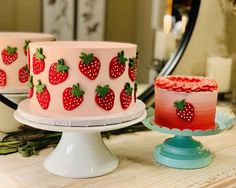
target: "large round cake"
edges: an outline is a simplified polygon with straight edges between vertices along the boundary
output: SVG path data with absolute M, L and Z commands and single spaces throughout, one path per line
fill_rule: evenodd
M 215 129 L 215 116 L 217 99 L 218 87 L 215 81 L 205 77 L 187 76 L 168 76 L 166 77 L 160 77 L 155 80 L 155 123 L 161 126 L 171 128 L 169 129 L 175 128 L 183 130 L 183 129 L 200 130 Z
M 7 32 L 0 32 L 0 51 L 1 55 L 0 60 L 0 93 L 21 93 L 27 91 L 27 83 L 29 76 L 29 70 L 27 64 L 27 50 L 29 42 L 40 41 L 47 41 L 54 40 L 53 36 L 49 34 L 33 33 L 27 33 Z
M 28 83 L 29 105 L 33 112 L 50 117 L 58 116 L 65 117 L 77 116 L 75 117 L 92 116 L 109 115 L 123 112 L 132 108 L 136 101 L 136 87 L 137 59 L 136 54 L 137 46 L 133 44 L 108 42 L 85 42 L 75 41 L 71 42 L 56 41 L 52 42 L 40 42 L 30 43 L 29 47 L 30 51 L 30 71 L 31 75 Z

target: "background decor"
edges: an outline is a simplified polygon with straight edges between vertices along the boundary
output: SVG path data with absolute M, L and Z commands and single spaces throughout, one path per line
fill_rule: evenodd
M 43 0 L 43 32 L 53 34 L 56 38 L 58 40 L 72 40 L 74 39 L 74 35 L 75 25 L 74 26 L 75 19 L 75 15 L 74 17 L 75 11 L 75 1 L 71 0 Z
M 95 41 L 104 39 L 105 19 L 105 14 L 106 0 L 78 0 L 77 7 L 78 12 L 77 13 L 77 32 L 76 37 L 77 35 L 77 40 L 91 40 Z
M 43 0 L 43 32 L 48 33 L 54 34 L 57 40 L 100 40 L 104 40 L 105 20 L 105 10 L 106 0 Z

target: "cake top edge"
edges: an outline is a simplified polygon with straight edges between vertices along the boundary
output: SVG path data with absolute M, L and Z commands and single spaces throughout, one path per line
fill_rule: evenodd
M 114 48 L 137 48 L 137 46 L 136 44 L 128 43 L 112 42 L 104 41 L 46 41 L 42 42 L 34 42 L 30 43 L 30 47 L 51 47 L 56 48 L 54 47 L 63 48 L 73 48 L 90 49 L 95 49 Z
M 207 92 L 207 91 L 211 92 L 216 91 L 218 90 L 218 86 L 215 80 L 212 79 L 207 77 L 195 76 L 184 76 L 177 75 L 173 76 L 170 76 L 160 77 L 155 80 L 155 86 L 172 91 L 181 92 Z
M 55 37 L 51 34 L 31 32 L 0 32 L 0 38 L 8 39 L 6 38 L 12 39 L 10 38 L 15 39 L 34 39 L 34 38 L 38 39 L 42 38 L 42 39 L 46 38 L 51 39 L 55 39 Z

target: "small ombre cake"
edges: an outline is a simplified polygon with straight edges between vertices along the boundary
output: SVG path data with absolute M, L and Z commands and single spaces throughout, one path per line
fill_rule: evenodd
M 27 59 L 28 51 L 28 46 L 30 42 L 41 41 L 49 41 L 54 40 L 54 36 L 49 34 L 35 33 L 31 33 L 11 32 L 0 32 L 0 93 L 27 93 L 27 83 L 29 76 L 29 69 L 27 64 L 28 58 Z
M 135 84 L 137 69 L 137 59 L 136 54 L 137 46 L 133 44 L 123 43 L 107 42 L 63 41 L 56 41 L 52 42 L 40 42 L 30 43 L 30 68 L 31 76 L 29 82 L 29 105 L 35 112 L 51 117 L 59 116 L 64 117 L 70 117 L 74 116 L 79 117 L 91 116 L 112 115 L 118 113 L 122 113 L 134 107 L 136 100 L 136 84 Z
M 155 80 L 155 123 L 161 126 L 170 128 L 171 129 L 176 128 L 181 130 L 185 129 L 198 130 L 215 129 L 215 116 L 217 100 L 218 88 L 217 84 L 215 81 L 205 77 L 187 76 L 168 76 L 166 77 L 160 77 Z

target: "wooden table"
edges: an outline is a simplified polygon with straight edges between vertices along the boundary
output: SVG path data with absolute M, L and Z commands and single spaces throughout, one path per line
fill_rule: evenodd
M 59 187 L 70 187 L 74 188 L 83 187 L 99 187 L 103 188 L 108 187 L 117 187 L 122 188 L 129 187 L 150 187 L 171 187 L 176 188 L 193 187 L 217 187 L 221 188 L 226 187 L 236 187 L 236 127 L 233 128 L 218 135 L 203 137 L 194 137 L 203 143 L 203 145 L 212 151 L 214 155 L 214 159 L 212 164 L 206 168 L 194 170 L 181 170 L 169 168 L 161 165 L 154 162 L 153 157 L 153 151 L 155 146 L 163 142 L 167 138 L 171 136 L 169 135 L 150 131 L 127 134 L 117 136 L 113 136 L 109 139 L 105 139 L 105 143 L 118 158 L 120 163 L 117 169 L 113 172 L 107 175 L 100 177 L 88 179 L 74 179 L 59 177 L 51 174 L 43 168 L 43 161 L 48 154 L 52 151 L 52 148 L 41 151 L 38 156 L 34 156 L 27 158 L 23 158 L 18 154 L 14 154 L 6 156 L 0 156 L 0 187 L 6 188 L 17 187 L 29 188 L 38 187 L 50 187 L 54 188 Z

